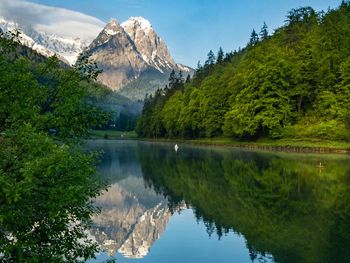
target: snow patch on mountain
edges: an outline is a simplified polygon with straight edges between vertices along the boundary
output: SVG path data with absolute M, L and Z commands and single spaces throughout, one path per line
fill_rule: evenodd
M 109 35 L 113 35 L 112 36 L 117 34 L 118 33 L 112 30 L 106 29 L 105 28 L 105 32 Z
M 144 18 L 139 16 L 140 17 L 131 17 L 120 25 L 124 28 L 129 28 L 130 26 L 132 27 L 136 24 L 138 24 L 144 32 L 148 33 L 151 30 L 153 30 L 152 26 L 149 20 L 148 20 Z
M 121 25 L 128 34 L 135 44 L 140 53 L 141 53 L 144 60 L 148 65 L 156 69 L 162 73 L 173 69 L 177 70 L 177 65 L 171 55 L 166 45 L 163 40 L 159 37 L 148 20 L 142 17 L 131 17 L 126 21 L 121 24 Z
M 113 36 L 117 34 L 118 32 L 119 23 L 114 19 L 112 19 L 107 25 L 106 27 L 105 25 L 104 32 L 108 35 Z
M 55 55 L 55 52 L 52 51 L 41 45 L 37 43 L 32 38 L 20 31 L 19 30 L 18 40 L 21 44 L 28 47 L 37 52 L 37 53 L 46 57 L 50 57 Z M 0 18 L 0 29 L 4 32 L 8 32 L 17 33 L 19 26 L 14 22 L 8 22 L 6 21 L 2 18 Z M 66 63 L 68 63 L 69 62 L 59 55 L 58 56 L 59 58 Z
M 177 63 L 177 66 L 179 70 L 186 73 L 190 73 L 193 72 L 193 69 L 189 67 L 182 64 Z
M 165 43 L 157 34 L 148 20 L 144 18 L 139 16 L 140 17 L 131 17 L 126 21 L 121 24 L 121 25 L 128 34 L 135 44 L 147 64 L 155 68 L 162 73 L 174 69 L 177 71 L 182 71 L 189 74 L 193 71 L 192 69 L 183 65 L 176 63 L 172 57 Z
M 89 43 L 87 40 L 83 40 L 78 37 L 72 38 L 64 38 L 55 34 L 48 34 L 44 32 L 40 32 L 29 26 L 22 27 L 21 25 L 13 21 L 7 21 L 0 17 L 0 27 L 5 33 L 6 31 L 13 32 L 20 31 L 19 38 L 20 43 L 32 49 L 42 55 L 48 57 L 52 56 L 56 54 L 60 59 L 69 64 L 72 65 L 76 62 L 78 56 L 84 49 Z
M 20 30 L 25 38 L 32 39 L 21 43 L 25 45 L 37 46 L 37 52 L 43 52 L 51 55 L 56 54 L 68 61 L 70 65 L 74 64 L 78 56 L 86 46 L 90 44 L 103 27 L 104 22 L 96 18 L 77 12 L 62 8 L 53 7 L 20 0 L 0 0 L 0 27 L 4 31 L 8 31 L 9 26 L 12 31 L 15 28 Z M 33 45 L 31 40 L 35 42 Z

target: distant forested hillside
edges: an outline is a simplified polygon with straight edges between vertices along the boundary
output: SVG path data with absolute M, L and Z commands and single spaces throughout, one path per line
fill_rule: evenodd
M 90 93 L 88 100 L 95 106 L 102 110 L 103 112 L 108 113 L 109 117 L 107 123 L 100 123 L 95 129 L 111 129 L 121 131 L 130 131 L 134 130 L 137 122 L 137 120 L 141 113 L 142 109 L 143 101 L 133 101 L 116 92 L 111 90 L 111 89 L 100 84 L 95 83 L 91 84 L 90 82 L 86 88 Z
M 203 66 L 199 64 L 192 80 L 184 80 L 181 76 L 171 75 L 169 81 L 169 86 L 162 90 L 158 90 L 155 96 L 146 98 L 142 115 L 137 126 L 137 134 L 146 137 L 180 137 L 189 138 L 227 136 L 243 139 L 252 139 L 261 137 L 280 138 L 315 138 L 337 140 L 349 140 L 350 134 L 350 2 L 344 0 L 337 9 L 324 12 L 317 12 L 310 7 L 294 9 L 287 14 L 285 25 L 275 31 L 273 35 L 269 35 L 267 24 L 263 25 L 261 31 L 253 30 L 249 42 L 245 48 L 226 54 L 220 49 L 216 56 L 211 50 Z

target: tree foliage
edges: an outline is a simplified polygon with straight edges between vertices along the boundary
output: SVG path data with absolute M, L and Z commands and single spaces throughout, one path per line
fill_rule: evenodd
M 222 52 L 220 48 L 217 61 L 213 52 L 209 52 L 207 60 L 203 66 L 199 64 L 192 80 L 176 92 L 171 92 L 163 98 L 157 109 L 151 107 L 142 115 L 141 120 L 148 114 L 155 114 L 159 116 L 158 120 L 163 124 L 165 119 L 167 124 L 162 134 L 156 136 L 211 137 L 225 135 L 240 138 L 256 138 L 266 136 L 273 138 L 287 137 L 292 138 L 304 137 L 338 140 L 350 140 L 349 121 L 349 84 L 350 30 L 350 4 L 345 0 L 339 8 L 318 13 L 310 7 L 294 9 L 288 13 L 285 25 L 275 31 L 273 35 L 269 36 L 265 22 L 259 36 L 254 29 L 249 44 L 245 48 L 229 53 L 222 60 Z M 149 129 L 151 125 L 145 125 L 144 129 Z M 147 136 L 151 136 L 152 132 L 146 132 Z M 138 130 L 141 136 L 146 135 Z
M 88 237 L 87 232 L 90 222 L 90 216 L 97 211 L 91 201 L 99 192 L 101 184 L 95 177 L 94 165 L 97 155 L 84 152 L 80 147 L 81 139 L 87 137 L 90 128 L 95 126 L 104 118 L 98 109 L 87 103 L 89 79 L 95 76 L 94 66 L 82 63 L 76 68 L 62 68 L 56 58 L 43 59 L 38 55 L 15 43 L 15 36 L 2 33 L 0 40 L 0 204 L 0 262 L 79 262 L 93 256 L 97 249 L 95 242 Z M 30 52 L 32 57 L 44 62 L 38 63 L 21 55 L 23 51 Z

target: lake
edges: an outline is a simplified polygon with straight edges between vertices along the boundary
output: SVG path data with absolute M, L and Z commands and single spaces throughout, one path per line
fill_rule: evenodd
M 109 182 L 109 189 L 96 199 L 96 203 L 101 209 L 101 213 L 94 217 L 91 235 L 101 246 L 102 252 L 94 259 L 87 262 L 102 262 L 113 256 L 119 262 L 132 262 L 136 263 L 151 262 L 292 262 L 350 262 L 350 158 L 346 155 L 314 155 L 244 151 L 246 150 L 215 147 L 199 147 L 180 144 L 177 153 L 173 144 L 132 141 L 109 141 L 100 140 L 88 142 L 90 148 L 104 150 L 98 170 L 101 177 Z

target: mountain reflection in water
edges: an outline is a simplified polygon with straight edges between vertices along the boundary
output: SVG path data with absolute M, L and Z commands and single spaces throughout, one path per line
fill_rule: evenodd
M 167 199 L 163 196 L 158 194 L 152 189 L 146 186 L 142 174 L 141 168 L 137 161 L 135 154 L 136 145 L 122 144 L 117 146 L 105 142 L 101 148 L 104 152 L 99 172 L 104 179 L 111 183 L 107 191 L 97 198 L 96 205 L 101 208 L 101 213 L 97 214 L 93 219 L 94 224 L 91 232 L 101 246 L 102 249 L 112 256 L 119 252 L 125 257 L 132 258 L 142 258 L 147 255 L 150 248 L 155 241 L 161 236 L 172 213 L 167 205 Z
M 171 214 L 166 204 L 166 200 L 156 195 L 153 190 L 137 188 L 143 184 L 142 178 L 130 177 L 120 181 L 121 185 L 113 184 L 108 191 L 98 198 L 96 203 L 101 209 L 101 213 L 93 218 L 94 223 L 93 234 L 104 250 L 108 251 L 109 255 L 114 255 L 118 251 L 126 257 L 135 258 L 141 258 L 147 255 L 149 249 L 157 238 L 158 239 L 163 232 Z M 128 189 L 130 183 L 137 187 L 133 189 Z M 149 204 L 143 201 L 148 198 Z
M 94 224 L 91 232 L 103 249 L 111 255 L 117 255 L 117 262 L 128 262 L 128 258 L 137 258 L 141 262 L 214 262 L 327 262 L 348 262 L 350 255 L 350 168 L 349 156 L 344 155 L 301 155 L 255 152 L 219 148 L 182 146 L 179 152 L 175 153 L 173 144 L 163 144 L 129 141 L 95 141 L 90 144 L 92 148 L 101 148 L 105 151 L 100 167 L 101 176 L 111 182 L 108 191 L 99 197 L 96 202 L 101 208 L 101 213 L 93 218 Z M 99 262 L 106 257 L 101 254 L 95 262 Z M 321 161 L 324 166 L 321 170 L 317 166 Z

